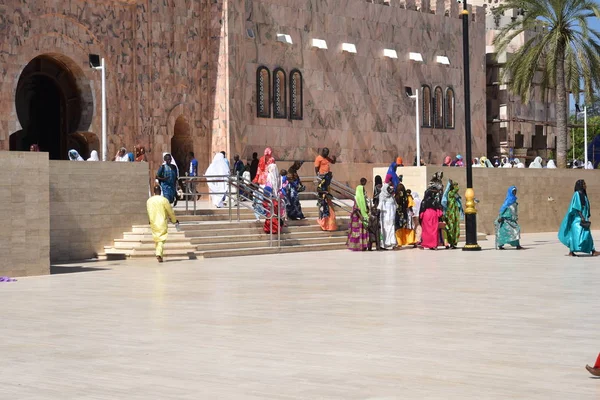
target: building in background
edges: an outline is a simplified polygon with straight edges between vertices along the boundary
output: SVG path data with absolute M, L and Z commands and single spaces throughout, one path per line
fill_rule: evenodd
M 533 88 L 533 93 L 528 104 L 523 103 L 519 96 L 511 93 L 508 89 L 507 81 L 502 82 L 503 68 L 511 54 L 520 48 L 529 40 L 537 35 L 542 34 L 544 27 L 542 23 L 532 31 L 524 32 L 514 38 L 506 52 L 499 53 L 492 43 L 502 28 L 520 16 L 520 10 L 506 10 L 503 15 L 494 15 L 493 10 L 502 3 L 502 0 L 477 0 L 473 3 L 486 8 L 486 104 L 487 126 L 487 149 L 488 157 L 499 157 L 512 156 L 531 161 L 538 155 L 545 159 L 553 158 L 556 147 L 556 137 L 555 133 L 556 119 L 554 100 L 555 96 L 554 89 L 550 88 L 544 90 L 539 84 L 539 78 Z
M 246 159 L 270 145 L 277 160 L 312 160 L 322 146 L 331 148 L 341 162 L 390 162 L 400 155 L 410 163 L 415 154 L 415 103 L 405 95 L 405 87 L 420 88 L 421 157 L 427 162 L 440 163 L 445 155 L 464 153 L 464 124 L 462 34 L 458 5 L 455 1 L 405 0 L 349 0 L 343 3 L 321 0 L 278 2 L 263 0 L 178 0 L 159 2 L 53 0 L 42 2 L 9 0 L 0 5 L 4 20 L 0 27 L 0 150 L 26 150 L 35 142 L 54 159 L 65 159 L 69 148 L 76 148 L 85 158 L 91 150 L 100 150 L 101 114 L 100 72 L 88 68 L 88 54 L 98 54 L 106 60 L 107 77 L 109 160 L 122 145 L 131 151 L 136 144 L 145 146 L 150 162 L 160 163 L 163 152 L 172 152 L 182 171 L 189 151 L 195 151 L 202 171 L 215 152 L 223 150 Z M 481 8 L 471 13 L 471 101 L 474 155 L 486 152 L 485 20 Z

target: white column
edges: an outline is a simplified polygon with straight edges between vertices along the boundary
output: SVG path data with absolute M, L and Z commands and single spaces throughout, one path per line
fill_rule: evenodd
M 106 103 L 106 78 L 105 61 L 103 57 L 101 60 L 101 69 L 102 77 L 101 79 L 102 83 L 101 87 L 102 91 L 101 93 L 102 99 L 102 161 L 107 161 L 107 129 L 106 116 L 107 112 Z
M 584 106 L 584 168 L 587 168 L 588 158 L 588 144 L 587 137 L 588 139 L 587 132 L 587 106 Z
M 417 86 L 416 91 L 416 108 L 415 106 L 416 112 L 416 155 L 417 161 L 416 159 L 417 166 L 421 166 L 420 159 L 420 128 L 419 107 L 419 89 Z

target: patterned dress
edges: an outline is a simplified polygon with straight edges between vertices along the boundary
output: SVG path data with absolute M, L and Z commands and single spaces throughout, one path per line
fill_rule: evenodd
M 502 212 L 499 215 L 494 224 L 495 224 L 496 248 L 509 244 L 514 247 L 520 246 L 520 227 L 518 223 L 518 203 L 515 202 L 509 206 Z
M 347 246 L 350 251 L 363 251 L 367 249 L 369 243 L 368 220 L 369 216 L 368 212 L 366 196 L 364 190 L 364 186 L 359 185 L 356 190 L 354 207 L 351 215 L 350 226 L 348 235 Z
M 461 216 L 463 212 L 462 207 L 461 198 L 458 193 L 459 189 L 458 184 L 453 184 L 449 190 L 447 206 L 445 213 L 446 231 L 446 237 L 449 245 L 455 247 L 458 243 L 460 232 L 460 224 Z

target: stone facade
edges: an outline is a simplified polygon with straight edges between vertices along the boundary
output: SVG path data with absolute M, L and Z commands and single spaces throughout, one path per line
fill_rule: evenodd
M 261 153 L 266 145 L 273 147 L 277 159 L 313 160 L 321 147 L 329 147 L 343 162 L 354 163 L 390 162 L 399 154 L 411 163 L 415 153 L 415 101 L 405 96 L 405 85 L 416 89 L 422 85 L 453 89 L 455 93 L 455 129 L 421 128 L 421 155 L 426 162 L 440 163 L 446 154 L 464 153 L 464 126 L 462 29 L 456 2 L 399 1 L 383 2 L 367 2 L 363 0 L 321 0 L 299 1 L 235 0 L 229 2 L 229 49 L 230 59 L 229 84 L 232 151 L 248 156 L 254 151 Z M 257 118 L 256 71 L 259 66 L 266 66 L 272 72 L 280 67 L 289 75 L 294 68 L 300 70 L 304 78 L 303 120 Z M 471 101 L 474 154 L 485 152 L 485 26 L 482 12 L 481 18 L 472 14 L 470 28 Z M 356 44 L 357 53 L 353 54 L 341 51 L 342 42 Z M 312 48 L 312 39 L 325 40 L 329 49 Z M 385 48 L 396 50 L 399 59 L 385 58 L 382 53 Z M 292 45 L 276 41 L 277 34 L 291 35 Z M 415 62 L 408 59 L 409 52 L 421 53 L 424 62 Z M 436 63 L 436 56 L 448 56 L 450 66 Z M 249 29 L 254 33 L 254 39 L 247 34 Z
M 0 149 L 9 150 L 11 133 L 26 145 L 30 121 L 26 105 L 18 106 L 14 98 L 23 93 L 19 104 L 26 104 L 35 91 L 22 84 L 32 75 L 46 75 L 62 92 L 60 126 L 55 128 L 66 136 L 54 153 L 62 156 L 71 146 L 81 146 L 84 153 L 100 147 L 101 117 L 100 72 L 88 68 L 88 54 L 98 54 L 106 60 L 108 104 L 108 155 L 111 159 L 121 145 L 131 150 L 138 143 L 146 146 L 153 170 L 166 150 L 183 166 L 187 151 L 194 149 L 203 171 L 215 151 L 225 150 L 249 158 L 251 153 L 272 145 L 277 159 L 312 159 L 320 147 L 330 146 L 343 162 L 386 162 L 399 154 L 410 160 L 415 155 L 414 126 L 414 101 L 404 97 L 404 87 L 426 85 L 455 89 L 455 129 L 422 129 L 422 152 L 424 160 L 438 163 L 445 153 L 464 152 L 461 26 L 455 1 L 391 1 L 389 5 L 356 0 L 310 0 L 302 1 L 230 0 L 116 1 L 50 0 L 42 2 L 11 0 L 0 3 Z M 256 118 L 256 67 L 298 69 L 304 77 L 303 120 Z M 485 150 L 485 101 L 484 20 L 475 13 L 471 15 L 471 83 L 474 147 L 477 154 Z M 329 50 L 314 50 L 310 44 L 313 37 L 327 41 Z M 356 43 L 357 53 L 352 55 L 340 51 L 341 42 Z M 288 45 L 275 41 L 277 32 L 290 35 L 294 44 Z M 384 47 L 397 50 L 399 59 L 383 58 Z M 409 51 L 422 53 L 424 62 L 407 61 Z M 449 57 L 450 65 L 436 64 L 437 55 Z M 255 34 L 249 38 L 248 28 Z

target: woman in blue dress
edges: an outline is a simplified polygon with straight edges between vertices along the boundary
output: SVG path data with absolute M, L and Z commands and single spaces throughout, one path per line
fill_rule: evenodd
M 496 249 L 501 250 L 505 250 L 504 246 L 507 244 L 514 247 L 518 250 L 524 249 L 520 244 L 520 227 L 518 223 L 518 214 L 517 191 L 516 185 L 509 188 L 504 202 L 500 209 L 498 217 L 495 222 Z
M 176 168 L 172 163 L 172 158 L 170 154 L 166 154 L 164 157 L 164 163 L 159 169 L 157 173 L 156 178 L 159 182 L 162 190 L 162 194 L 171 204 L 175 202 L 176 196 L 176 190 L 177 180 L 178 176 Z
M 590 230 L 590 205 L 586 190 L 587 186 L 584 180 L 580 180 L 576 182 L 574 192 L 569 209 L 562 222 L 558 236 L 560 241 L 569 248 L 569 256 L 577 257 L 576 253 L 586 253 L 595 256 L 600 255 L 595 249 L 593 239 Z

